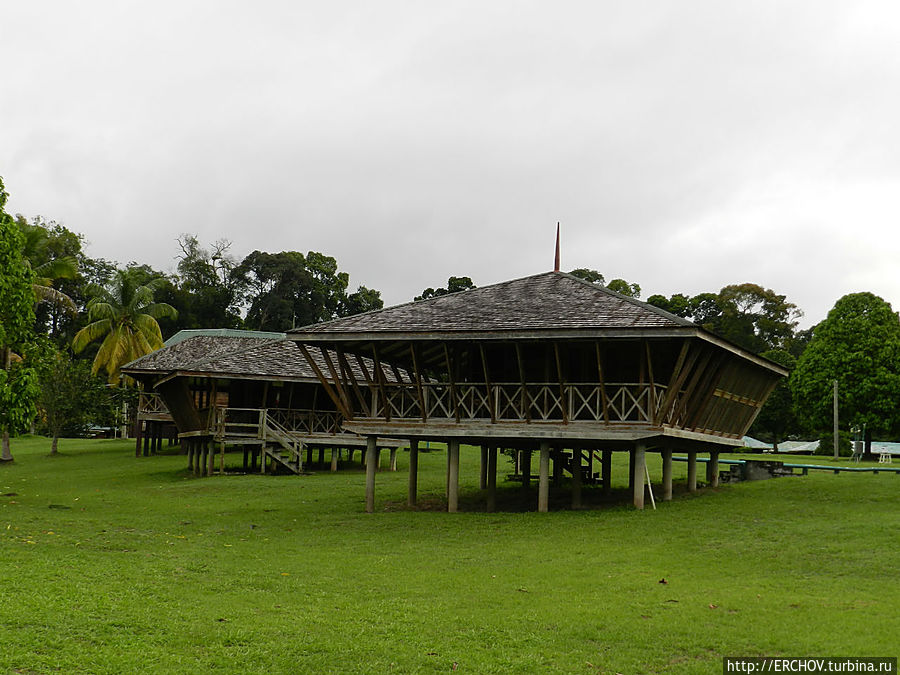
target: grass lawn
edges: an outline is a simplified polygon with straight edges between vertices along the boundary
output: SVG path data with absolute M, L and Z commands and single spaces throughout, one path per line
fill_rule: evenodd
M 577 512 L 559 510 L 541 514 L 521 510 L 520 487 L 504 484 L 497 503 L 508 510 L 492 514 L 479 513 L 477 450 L 462 448 L 462 514 L 440 512 L 446 457 L 442 451 L 420 454 L 420 495 L 434 509 L 405 509 L 407 454 L 401 453 L 398 472 L 377 474 L 375 514 L 364 514 L 364 475 L 358 470 L 299 476 L 229 475 L 198 479 L 188 475 L 183 455 L 134 458 L 132 441 L 60 441 L 61 456 L 48 458 L 49 440 L 26 438 L 13 440 L 14 463 L 0 466 L 0 672 L 17 673 L 388 673 L 468 672 L 473 673 L 721 673 L 723 655 L 844 656 L 897 656 L 900 636 L 900 475 L 812 473 L 808 476 L 738 484 L 690 495 L 639 513 L 623 501 Z M 613 477 L 625 482 L 625 458 L 617 453 Z M 650 457 L 651 470 L 659 481 L 659 458 Z M 686 473 L 685 463 L 674 466 L 676 481 Z M 501 479 L 510 466 L 501 458 Z

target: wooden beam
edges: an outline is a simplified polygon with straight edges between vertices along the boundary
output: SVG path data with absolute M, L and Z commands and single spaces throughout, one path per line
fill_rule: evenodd
M 455 382 L 454 364 L 451 359 L 448 347 L 446 342 L 442 343 L 450 387 L 451 399 L 451 403 L 453 407 L 455 419 L 457 423 L 460 422 L 459 400 Z
M 604 420 L 607 425 L 610 423 L 608 408 L 608 400 L 605 388 L 605 385 L 602 362 L 602 354 L 599 340 L 595 344 L 599 383 L 603 416 Z
M 390 403 L 388 399 L 386 388 L 384 372 L 383 371 L 375 342 L 372 342 L 373 360 L 375 378 L 378 383 L 380 393 L 381 393 L 385 418 L 387 422 L 391 421 Z
M 346 408 L 342 400 L 334 390 L 328 380 L 312 357 L 305 345 L 301 343 L 297 343 L 299 348 L 310 366 L 318 378 L 323 388 L 334 403 L 336 407 L 346 419 L 351 420 L 354 418 Z
M 412 359 L 414 374 L 417 396 L 419 402 L 422 421 L 427 423 L 427 412 L 422 387 L 422 378 L 418 363 L 415 345 L 411 342 L 409 345 L 410 352 Z
M 336 352 L 339 364 L 345 380 L 349 382 L 354 393 L 363 411 L 367 417 L 372 417 L 369 403 L 366 399 L 361 390 L 350 365 L 343 350 L 337 349 Z
M 479 343 L 479 347 L 487 393 L 488 405 L 492 423 L 497 423 L 497 418 L 496 401 L 492 393 L 492 387 L 488 364 L 483 343 Z
M 344 404 L 344 409 L 349 413 L 348 417 L 352 419 L 354 409 L 344 385 L 331 358 L 328 350 L 324 347 L 320 347 L 320 351 L 323 359 L 326 364 L 335 384 L 335 388 L 338 394 L 341 398 Z
M 694 350 L 690 363 L 686 365 L 686 359 L 689 352 L 691 341 L 688 339 L 684 339 L 681 349 L 668 384 L 666 394 L 654 420 L 654 424 L 659 425 L 664 423 L 671 409 L 677 400 L 679 391 L 695 361 L 699 354 L 699 350 Z
M 569 419 L 567 399 L 565 391 L 565 385 L 558 342 L 554 342 L 553 345 L 558 378 L 560 397 L 560 406 L 564 423 L 568 423 Z
M 518 342 L 514 343 L 520 375 L 521 386 L 522 390 L 521 403 L 526 422 L 531 422 L 531 402 L 527 392 L 526 377 L 525 375 L 524 362 L 521 351 L 521 348 Z
M 693 493 L 697 492 L 697 452 L 691 449 L 688 453 L 688 488 L 689 492 Z

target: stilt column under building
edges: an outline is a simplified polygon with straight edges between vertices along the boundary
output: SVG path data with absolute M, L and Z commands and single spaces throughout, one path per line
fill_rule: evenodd
M 451 440 L 448 444 L 448 456 L 449 460 L 448 473 L 448 491 L 447 495 L 448 503 L 448 512 L 454 513 L 458 511 L 459 483 L 459 455 L 460 445 L 458 440 Z
M 645 475 L 645 446 L 642 444 L 637 444 L 631 452 L 632 464 L 633 501 L 636 509 L 644 509 Z
M 417 502 L 417 484 L 418 462 L 418 440 L 412 439 L 410 443 L 409 476 L 408 481 L 408 506 L 414 506 Z
M 662 461 L 662 480 L 663 484 L 662 497 L 662 501 L 670 501 L 672 498 L 672 469 L 673 465 L 672 460 L 672 449 L 666 449 L 661 451 Z
M 374 510 L 375 477 L 376 467 L 377 438 L 373 436 L 367 437 L 366 458 L 366 512 L 371 514 Z
M 495 446 L 488 447 L 487 466 L 487 498 L 486 511 L 493 512 L 496 508 L 496 491 L 497 469 L 498 448 Z
M 548 442 L 541 442 L 540 447 L 539 480 L 538 507 L 538 512 L 547 512 L 549 509 L 550 455 L 550 446 Z
M 697 455 L 696 451 L 688 451 L 688 490 L 693 493 L 697 491 Z
M 573 509 L 581 508 L 582 502 L 581 496 L 582 488 L 582 450 L 576 447 L 573 451 L 571 467 L 572 477 L 572 500 L 571 504 Z

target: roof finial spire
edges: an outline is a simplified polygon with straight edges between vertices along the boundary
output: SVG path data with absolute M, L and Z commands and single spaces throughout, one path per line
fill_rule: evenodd
M 555 256 L 554 271 L 559 273 L 560 269 L 560 224 L 558 221 L 557 226 Z

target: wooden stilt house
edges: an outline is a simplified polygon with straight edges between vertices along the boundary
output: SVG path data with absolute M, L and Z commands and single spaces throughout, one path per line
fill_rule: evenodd
M 531 480 L 530 451 L 540 451 L 538 509 L 547 511 L 551 458 L 555 473 L 567 472 L 571 477 L 573 506 L 579 506 L 587 453 L 600 452 L 604 489 L 610 486 L 611 452 L 629 451 L 634 505 L 643 508 L 646 452 L 659 452 L 663 463 L 662 499 L 672 498 L 672 450 L 688 452 L 690 490 L 696 490 L 696 452 L 710 452 L 708 481 L 716 484 L 718 452 L 738 445 L 774 386 L 786 372 L 783 368 L 731 344 L 684 319 L 564 273 L 552 272 L 304 327 L 289 332 L 310 368 L 315 371 L 343 418 L 343 428 L 370 439 L 369 452 L 374 452 L 379 435 L 409 439 L 411 448 L 410 503 L 416 500 L 416 447 L 423 440 L 448 442 L 448 510 L 458 508 L 459 443 L 482 446 L 482 482 L 489 510 L 495 502 L 497 448 L 522 449 L 522 480 Z M 378 364 L 389 362 L 404 369 L 390 382 Z M 367 476 L 366 507 L 374 508 L 374 475 Z
M 212 473 L 215 465 L 215 450 L 219 449 L 220 471 L 224 463 L 224 446 L 239 446 L 243 448 L 245 469 L 281 468 L 297 473 L 313 461 L 313 452 L 318 450 L 318 463 L 323 465 L 325 449 L 331 449 L 331 469 L 336 470 L 342 451 L 352 460 L 353 450 L 366 447 L 366 440 L 344 429 L 340 412 L 325 392 L 314 370 L 304 361 L 297 358 L 297 350 L 282 334 L 229 330 L 181 331 L 169 340 L 164 348 L 131 362 L 121 370 L 143 384 L 138 420 L 144 419 L 145 433 L 155 434 L 155 424 L 166 415 L 176 424 L 179 438 L 186 448 L 191 468 L 197 473 Z M 397 443 L 382 439 L 378 447 L 390 447 L 394 469 Z

